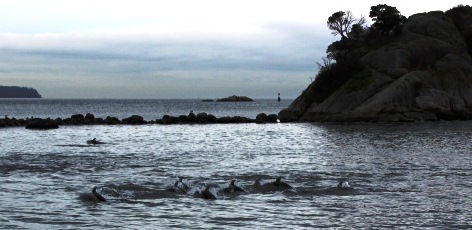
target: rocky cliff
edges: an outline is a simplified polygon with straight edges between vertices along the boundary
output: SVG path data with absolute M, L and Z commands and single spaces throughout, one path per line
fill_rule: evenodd
M 413 15 L 404 26 L 402 34 L 393 41 L 362 56 L 360 60 L 363 69 L 357 76 L 350 79 L 321 101 L 313 100 L 317 95 L 316 84 L 320 84 L 315 80 L 290 106 L 279 113 L 280 121 L 401 121 L 424 120 L 453 119 L 472 119 L 472 61 L 471 54 L 467 52 L 472 44 L 467 44 L 472 34 L 472 7 L 465 7 L 469 14 L 460 18 L 465 28 L 459 28 L 453 19 L 443 12 L 432 12 Z

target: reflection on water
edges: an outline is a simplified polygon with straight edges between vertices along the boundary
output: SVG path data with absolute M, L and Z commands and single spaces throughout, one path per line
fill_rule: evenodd
M 472 224 L 472 200 L 470 193 L 472 187 L 471 122 L 438 122 L 431 123 L 374 124 L 368 123 L 342 124 L 276 124 L 202 125 L 90 126 L 68 127 L 47 131 L 32 131 L 21 128 L 0 129 L 1 148 L 0 157 L 0 226 L 11 229 L 20 228 L 163 228 L 267 228 L 280 227 L 303 228 L 470 228 Z M 196 199 L 193 193 L 209 184 L 214 185 L 213 191 L 219 200 Z M 183 176 L 192 189 L 187 193 L 175 192 L 171 189 L 178 176 Z M 96 186 L 109 202 L 99 204 L 89 197 L 92 186 Z M 229 193 L 222 192 L 233 178 L 247 193 Z M 295 189 L 281 189 L 270 184 L 280 175 Z M 87 146 L 86 141 L 94 137 L 108 144 Z M 351 188 L 337 188 L 340 180 L 348 180 Z M 259 178 L 266 187 L 256 188 L 252 185 Z

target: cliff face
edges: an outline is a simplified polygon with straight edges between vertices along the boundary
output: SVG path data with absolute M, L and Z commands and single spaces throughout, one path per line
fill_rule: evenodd
M 41 95 L 35 89 L 31 88 L 24 87 L 10 86 L 0 86 L 0 98 L 41 98 Z
M 313 91 L 316 80 L 286 109 L 282 110 L 279 114 L 281 121 L 394 121 L 417 120 L 460 119 L 472 119 L 472 58 L 468 52 L 467 37 L 457 28 L 452 19 L 442 12 L 430 12 L 411 16 L 398 39 L 378 49 L 367 53 L 360 60 L 364 69 L 361 73 L 361 77 L 352 78 L 321 102 L 311 102 L 310 97 L 316 96 L 317 92 Z M 467 29 L 472 31 L 472 16 L 463 24 L 470 25 Z

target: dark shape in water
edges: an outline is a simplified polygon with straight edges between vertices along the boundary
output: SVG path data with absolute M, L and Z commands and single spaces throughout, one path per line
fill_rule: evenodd
M 212 187 L 211 183 L 210 185 L 207 185 L 205 189 L 202 191 L 200 193 L 202 197 L 202 198 L 206 199 L 215 200 L 218 198 L 210 191 L 211 186 Z
M 92 145 L 99 144 L 105 144 L 105 142 L 103 142 L 96 140 L 96 138 L 91 139 L 93 140 L 89 140 L 88 139 L 87 144 L 94 144 Z
M 253 185 L 254 188 L 258 188 L 262 187 L 262 185 L 260 181 L 261 181 L 261 178 L 258 178 Z
M 246 191 L 237 185 L 235 185 L 236 180 L 232 180 L 229 185 L 228 187 L 223 190 L 225 193 L 238 192 L 243 192 L 245 193 Z
M 191 189 L 189 185 L 188 185 L 184 182 L 183 181 L 184 177 L 178 176 L 179 180 L 174 183 L 174 188 L 173 188 L 175 192 L 179 192 L 186 193 Z
M 94 186 L 92 190 L 92 195 L 98 200 L 104 202 L 106 202 L 106 199 L 100 194 L 96 191 L 97 187 L 98 186 Z
M 346 180 L 342 180 L 338 183 L 337 187 L 340 188 L 350 188 L 349 182 Z
M 285 182 L 281 181 L 282 179 L 282 177 L 280 176 L 275 180 L 277 181 L 273 182 L 274 186 L 286 188 L 290 189 L 294 188 L 292 186 Z
M 278 94 L 278 102 L 280 102 L 281 101 L 280 94 L 279 92 Z

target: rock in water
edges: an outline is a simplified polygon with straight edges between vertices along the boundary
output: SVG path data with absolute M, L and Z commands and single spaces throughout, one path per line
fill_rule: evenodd
M 329 81 L 323 81 L 316 79 L 290 106 L 279 113 L 279 119 L 284 122 L 291 121 L 399 121 L 422 120 L 455 119 L 472 119 L 472 61 L 471 54 L 468 50 L 468 33 L 459 30 L 452 18 L 448 17 L 448 13 L 437 11 L 412 15 L 404 26 L 402 34 L 396 37 L 392 37 L 390 42 L 383 46 L 368 52 L 360 58 L 360 71 L 353 73 L 342 85 L 323 95 L 320 89 L 329 88 Z M 472 7 L 464 7 L 464 12 L 468 12 L 462 23 L 472 25 Z
M 51 129 L 55 129 L 59 128 L 59 127 L 55 121 L 50 119 L 42 119 L 36 118 L 38 119 L 33 119 L 24 127 L 27 129 L 37 129 L 44 130 Z
M 226 98 L 218 99 L 217 102 L 253 102 L 253 99 L 250 98 L 245 96 L 238 96 L 234 95 Z

